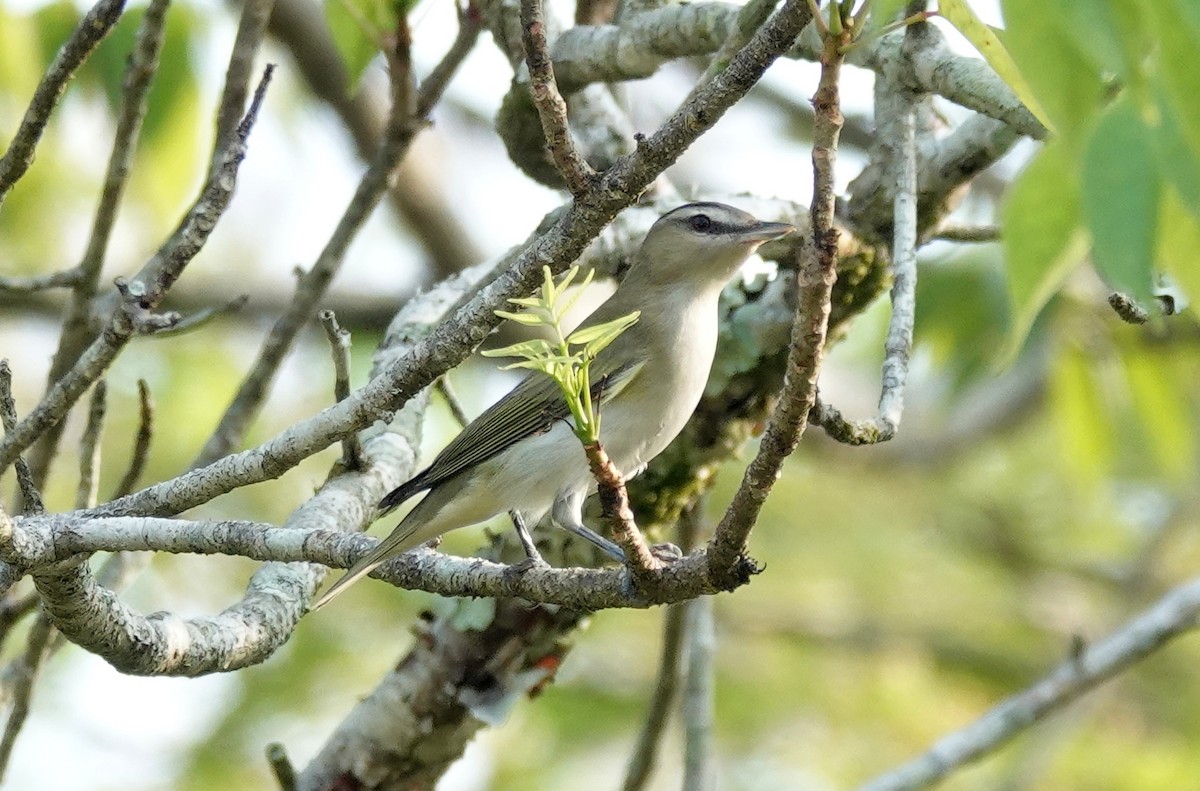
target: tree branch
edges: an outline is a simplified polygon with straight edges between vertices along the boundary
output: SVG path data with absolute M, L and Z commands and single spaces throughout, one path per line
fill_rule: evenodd
M 96 517 L 136 513 L 161 515 L 180 512 L 240 486 L 276 477 L 345 435 L 391 416 L 396 408 L 463 359 L 499 323 L 494 311 L 505 306 L 507 298 L 533 289 L 545 264 L 556 273 L 562 271 L 621 209 L 633 202 L 645 187 L 749 90 L 767 68 L 792 42 L 809 18 L 805 3 L 790 0 L 733 59 L 728 67 L 677 112 L 654 135 L 604 173 L 592 200 L 554 212 L 548 228 L 515 256 L 510 266 L 452 316 L 414 346 L 410 354 L 387 369 L 345 401 L 295 425 L 256 448 L 238 453 L 88 512 Z
M 71 369 L 55 382 L 47 394 L 31 413 L 0 441 L 0 470 L 4 469 L 48 428 L 58 423 L 87 388 L 100 377 L 132 337 L 154 322 L 152 311 L 202 247 L 231 200 L 240 164 L 245 155 L 246 140 L 260 108 L 272 72 L 268 66 L 249 110 L 238 127 L 238 135 L 228 148 L 219 153 L 222 167 L 206 184 L 199 198 L 176 231 L 144 269 L 150 275 L 125 287 L 120 304 L 100 335 L 88 348 Z
M 169 0 L 152 0 L 142 18 L 123 78 L 121 102 L 113 143 L 100 196 L 86 248 L 78 266 L 73 271 L 78 274 L 62 321 L 59 341 L 47 377 L 47 389 L 68 372 L 95 337 L 92 312 L 108 244 L 127 182 L 137 142 L 146 111 L 150 86 L 159 64 Z M 35 480 L 44 483 L 62 431 L 62 422 L 49 428 L 34 448 L 30 460 Z
M 1171 591 L 1152 606 L 1094 645 L 1085 648 L 1060 665 L 1036 684 L 998 704 L 973 723 L 940 739 L 924 755 L 861 786 L 859 791 L 909 791 L 929 787 L 966 764 L 992 752 L 1049 715 L 1135 663 L 1152 654 L 1176 637 L 1196 628 L 1200 620 L 1200 580 L 1194 580 Z
M 757 569 L 745 555 L 746 541 L 785 460 L 796 447 L 803 432 L 816 395 L 816 382 L 827 333 L 838 257 L 838 232 L 833 224 L 835 209 L 835 168 L 838 138 L 842 121 L 838 81 L 843 58 L 839 49 L 844 42 L 831 37 L 826 43 L 818 89 L 814 97 L 815 118 L 812 157 L 814 177 L 813 199 L 810 209 L 810 233 L 804 238 L 797 276 L 798 294 L 785 381 L 778 403 L 767 424 L 758 452 L 745 471 L 741 484 L 716 529 L 707 558 L 710 575 L 731 587 L 746 580 Z
M 567 116 L 567 105 L 558 89 L 551 60 L 548 53 L 542 0 L 521 0 L 521 22 L 526 56 L 525 61 L 529 69 L 530 83 L 529 89 L 540 119 L 547 150 L 572 195 L 581 200 L 593 187 L 597 175 L 574 144 Z
M 116 24 L 124 10 L 125 0 L 101 0 L 83 18 L 68 40 L 57 53 L 38 86 L 21 124 L 0 161 L 0 206 L 16 182 L 22 177 L 32 162 L 36 148 L 59 99 L 73 74 Z

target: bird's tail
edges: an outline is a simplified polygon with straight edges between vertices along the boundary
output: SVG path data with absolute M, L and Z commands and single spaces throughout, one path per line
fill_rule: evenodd
M 367 575 L 389 559 L 418 546 L 427 539 L 417 534 L 421 521 L 413 519 L 411 525 L 405 525 L 411 518 L 407 518 L 399 525 L 370 552 L 358 561 L 339 579 L 310 607 L 310 611 L 316 611 L 324 606 L 355 582 Z

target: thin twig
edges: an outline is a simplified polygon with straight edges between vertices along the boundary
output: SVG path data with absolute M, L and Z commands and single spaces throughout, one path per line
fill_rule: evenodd
M 457 7 L 459 28 L 454 41 L 441 60 L 419 85 L 416 96 L 414 115 L 416 119 L 427 119 L 434 106 L 440 101 L 450 81 L 474 46 L 484 26 L 482 16 L 474 4 L 468 0 L 466 5 Z
M 635 521 L 625 485 L 624 479 L 600 443 L 596 442 L 583 445 L 590 469 L 598 484 L 598 495 L 603 516 L 612 528 L 613 538 L 625 553 L 626 560 L 636 580 L 641 580 L 662 567 L 662 562 L 653 555 Z
M 35 592 L 16 598 L 9 596 L 0 601 L 0 645 L 7 638 L 13 626 L 31 612 L 35 610 L 40 602 L 40 597 Z
M 193 331 L 202 327 L 220 316 L 229 315 L 239 312 L 248 303 L 250 298 L 249 294 L 242 294 L 221 305 L 204 307 L 189 315 L 182 317 L 171 327 L 153 333 L 151 337 L 158 339 L 169 337 L 174 337 Z
M 577 200 L 588 194 L 596 184 L 596 172 L 587 162 L 576 146 L 571 134 L 567 117 L 567 106 L 557 86 L 548 49 L 542 0 L 521 0 L 521 21 L 526 57 L 530 78 L 530 93 L 540 119 L 549 155 L 566 183 L 568 189 Z
M 715 660 L 716 640 L 712 597 L 704 596 L 682 605 L 687 611 L 686 631 L 688 636 L 686 679 L 681 706 L 684 731 L 684 774 L 682 787 L 688 791 L 710 791 L 716 787 L 714 731 L 715 683 Z
M 113 499 L 125 496 L 131 492 L 144 471 L 148 458 L 150 444 L 153 436 L 154 418 L 154 405 L 148 384 L 144 379 L 138 379 L 139 405 L 139 423 L 129 464 L 124 475 L 112 495 Z
M 655 767 L 663 735 L 678 695 L 679 685 L 683 670 L 684 648 L 684 626 L 687 614 L 687 603 L 668 605 L 664 618 L 662 646 L 655 686 L 639 737 L 633 751 L 621 791 L 640 791 L 645 788 Z
M 788 0 L 732 60 L 729 67 L 710 82 L 692 101 L 677 109 L 663 125 L 601 175 L 603 184 L 591 202 L 571 204 L 550 217 L 544 231 L 512 256 L 504 271 L 414 346 L 409 353 L 386 368 L 344 402 L 296 424 L 269 441 L 87 512 L 89 516 L 112 516 L 135 512 L 149 514 L 178 513 L 235 488 L 278 476 L 352 431 L 389 417 L 444 372 L 465 359 L 486 332 L 500 323 L 493 311 L 505 307 L 507 298 L 533 290 L 547 262 L 556 274 L 574 261 L 620 210 L 632 204 L 657 175 L 674 163 L 686 148 L 709 129 L 756 84 L 768 67 L 790 47 L 810 19 L 804 0 Z
M 22 121 L 8 148 L 0 161 L 0 206 L 16 182 L 22 177 L 32 162 L 36 148 L 59 99 L 73 74 L 118 21 L 124 9 L 125 0 L 102 0 L 85 15 L 68 40 L 59 51 L 40 82 Z
M 49 646 L 55 629 L 42 613 L 36 620 L 28 638 L 26 649 L 22 657 L 9 666 L 12 676 L 7 671 L 3 680 L 6 686 L 11 686 L 12 707 L 0 743 L 0 781 L 6 772 L 16 740 L 28 716 L 31 697 L 42 666 L 49 652 Z
M 147 109 L 149 90 L 159 65 L 169 0 L 152 0 L 142 17 L 124 75 L 119 115 L 103 184 L 87 245 L 77 268 L 79 278 L 72 292 L 61 326 L 60 339 L 47 376 L 47 388 L 51 387 L 68 372 L 96 336 L 91 317 L 108 244 L 127 183 L 137 143 Z M 36 482 L 43 482 L 56 451 L 64 424 L 60 421 L 45 432 L 31 454 L 30 462 Z
M 767 20 L 777 4 L 777 0 L 750 0 L 740 10 L 736 24 L 730 34 L 712 56 L 704 71 L 698 79 L 689 94 L 689 98 L 694 95 L 698 89 L 709 82 L 715 75 L 728 66 L 730 58 L 748 42 L 756 30 Z
M 746 542 L 762 506 L 777 479 L 784 460 L 792 453 L 804 431 L 816 394 L 816 382 L 827 334 L 833 284 L 836 280 L 838 230 L 834 227 L 835 201 L 835 169 L 838 137 L 842 122 L 838 81 L 843 58 L 840 49 L 842 40 L 830 37 L 825 42 L 820 80 L 813 101 L 815 113 L 812 155 L 814 180 L 813 199 L 810 209 L 810 235 L 804 240 L 797 275 L 797 302 L 784 385 L 780 399 L 768 422 L 757 453 L 747 468 L 739 488 L 716 529 L 707 559 L 709 573 L 730 585 L 739 584 L 758 569 L 745 555 Z
M 452 416 L 459 426 L 464 428 L 470 423 L 470 419 L 451 384 L 448 375 L 443 375 L 435 382 L 435 388 L 443 398 Z
M 224 85 L 216 117 L 214 150 L 222 150 L 230 144 L 236 134 L 250 90 L 251 81 L 255 71 L 254 62 L 266 34 L 267 26 L 275 0 L 248 0 L 244 3 L 237 32 L 228 63 Z M 213 161 L 211 167 L 214 174 L 220 166 L 219 161 Z
M 1161 648 L 1172 639 L 1195 629 L 1200 621 L 1200 578 L 1172 590 L 1150 607 L 1099 642 L 1085 648 L 1069 658 L 1037 683 L 999 703 L 971 724 L 942 738 L 920 757 L 862 785 L 858 791 L 912 791 L 930 786 L 966 764 L 989 754 L 1052 713 Z
M 15 470 L 21 501 L 18 509 L 23 513 L 41 513 L 45 511 L 41 493 L 33 478 L 30 468 L 23 457 L 18 456 L 15 461 Z M 0 417 L 6 437 L 12 434 L 17 424 L 17 413 L 12 391 L 12 374 L 9 361 L 5 358 L 0 360 Z
M 295 769 L 288 756 L 284 744 L 277 742 L 273 742 L 267 746 L 266 755 L 269 764 L 282 791 L 295 791 L 297 787 L 297 777 Z
M 1000 237 L 1000 227 L 995 225 L 981 225 L 977 226 L 957 225 L 944 225 L 938 229 L 930 239 L 935 240 L 965 243 L 985 243 L 998 241 Z
M 95 506 L 98 494 L 101 448 L 100 441 L 107 405 L 107 387 L 103 378 L 94 385 L 90 402 L 86 426 L 80 442 L 79 455 L 79 476 L 75 504 L 75 509 L 83 509 Z
M 401 14 L 393 51 L 388 54 L 392 84 L 392 105 L 383 138 L 336 227 L 312 268 L 299 278 L 294 296 L 286 311 L 273 325 L 259 352 L 255 362 L 192 466 L 202 467 L 230 453 L 243 439 L 251 424 L 260 412 L 284 358 L 293 345 L 302 327 L 310 320 L 317 304 L 340 269 L 347 250 L 387 190 L 390 175 L 407 151 L 418 129 L 415 121 L 410 52 L 406 19 Z
M 886 126 L 896 137 L 889 149 L 893 179 L 892 311 L 885 343 L 885 355 L 881 376 L 882 383 L 877 416 L 861 421 L 851 421 L 843 418 L 838 410 L 823 402 L 818 402 L 811 420 L 824 428 L 830 437 L 847 444 L 858 445 L 874 444 L 892 439 L 900 425 L 915 319 L 915 302 L 917 271 L 916 258 L 918 227 L 916 144 L 916 96 L 898 84 L 892 85 L 889 105 L 877 105 L 877 111 L 895 112 L 897 117 L 889 119 Z M 910 35 L 916 28 L 909 28 Z
M 26 277 L 0 277 L 0 294 L 7 295 L 22 295 L 55 288 L 72 287 L 80 281 L 82 275 L 77 267 L 45 275 Z
M 321 310 L 318 316 L 330 345 L 334 368 L 334 399 L 340 402 L 350 395 L 350 370 L 351 336 L 350 332 L 341 328 L 332 310 Z M 343 452 L 342 463 L 345 469 L 357 470 L 362 468 L 363 460 L 362 446 L 356 432 L 347 436 L 343 441 Z
M 238 135 L 228 149 L 218 155 L 223 164 L 219 173 L 208 181 L 199 198 L 176 231 L 155 256 L 162 263 L 146 278 L 117 288 L 123 292 L 121 302 L 101 334 L 64 376 L 55 382 L 41 402 L 0 443 L 0 472 L 48 428 L 58 423 L 87 388 L 103 374 L 130 339 L 149 325 L 153 328 L 161 325 L 151 313 L 202 247 L 231 200 L 240 163 L 244 157 L 247 138 L 261 107 L 273 68 L 267 66 L 250 107 L 238 128 Z

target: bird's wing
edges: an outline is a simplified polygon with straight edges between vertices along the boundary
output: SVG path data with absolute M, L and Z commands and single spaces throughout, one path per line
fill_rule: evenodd
M 555 421 L 568 418 L 569 411 L 565 400 L 554 381 L 544 373 L 534 372 L 525 377 L 517 386 L 468 425 L 435 459 L 428 468 L 386 496 L 378 505 L 386 513 L 421 491 L 432 488 L 468 469 L 483 462 L 525 438 L 550 430 Z M 625 355 L 625 362 L 618 364 L 619 355 L 605 353 L 614 350 L 610 347 L 602 350 L 590 367 L 592 399 L 601 407 L 629 384 L 643 367 L 644 359 L 629 360 Z

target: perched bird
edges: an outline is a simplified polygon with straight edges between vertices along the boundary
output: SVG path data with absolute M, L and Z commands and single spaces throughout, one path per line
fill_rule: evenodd
M 727 204 L 691 203 L 668 212 L 653 224 L 617 291 L 579 326 L 601 324 L 640 310 L 640 319 L 597 355 L 591 366 L 592 395 L 603 418 L 600 440 L 619 472 L 627 478 L 637 474 L 679 434 L 701 398 L 714 356 L 718 333 L 718 301 L 721 289 L 759 245 L 795 230 L 790 224 L 762 221 Z M 383 541 L 332 586 L 312 608 L 318 609 L 381 563 L 453 529 L 475 524 L 509 511 L 528 551 L 532 547 L 523 525 L 537 523 L 548 511 L 558 525 L 582 536 L 618 559 L 624 558 L 619 547 L 589 530 L 582 522 L 583 501 L 597 488 L 583 449 L 573 432 L 565 399 L 550 376 L 535 371 L 472 422 L 422 472 L 384 497 L 379 505 L 384 515 L 421 491 L 429 492 Z

